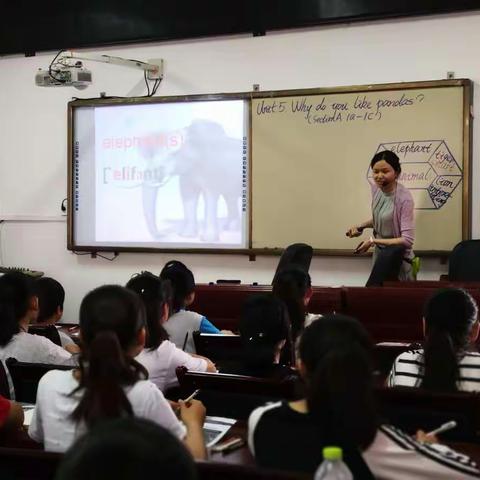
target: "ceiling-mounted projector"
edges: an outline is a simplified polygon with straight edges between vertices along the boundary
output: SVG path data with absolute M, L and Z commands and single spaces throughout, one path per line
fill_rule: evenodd
M 137 60 L 105 55 L 77 53 L 70 51 L 61 50 L 55 57 L 48 69 L 39 69 L 35 76 L 35 84 L 38 86 L 48 87 L 61 86 L 72 86 L 78 89 L 84 89 L 92 83 L 92 75 L 91 71 L 85 68 L 81 61 L 75 61 L 75 59 L 80 59 L 129 67 L 139 69 L 145 72 L 145 80 L 150 80 L 155 81 L 154 94 L 163 77 L 163 59 L 152 60 L 153 63 L 148 63 Z
M 72 86 L 80 90 L 85 88 L 92 83 L 92 72 L 84 67 L 81 62 L 77 62 L 75 65 L 63 66 L 60 68 L 56 68 L 54 72 L 50 70 L 39 69 L 35 76 L 35 84 L 38 86 L 50 87 L 55 86 Z

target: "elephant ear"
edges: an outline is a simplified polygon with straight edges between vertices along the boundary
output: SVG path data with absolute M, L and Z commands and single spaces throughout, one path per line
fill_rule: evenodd
M 187 139 L 197 145 L 212 146 L 224 139 L 226 135 L 225 131 L 222 125 L 214 121 L 205 119 L 195 119 L 186 130 L 187 135 Z

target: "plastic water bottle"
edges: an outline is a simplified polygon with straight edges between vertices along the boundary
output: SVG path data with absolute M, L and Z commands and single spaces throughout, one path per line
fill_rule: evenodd
M 337 447 L 325 447 L 323 450 L 323 461 L 320 465 L 315 473 L 314 480 L 353 480 L 353 476 L 346 464 L 342 461 L 343 453 L 341 448 Z

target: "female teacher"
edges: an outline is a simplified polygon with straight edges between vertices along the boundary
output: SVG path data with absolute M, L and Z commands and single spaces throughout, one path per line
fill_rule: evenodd
M 373 257 L 373 268 L 367 285 L 381 285 L 384 280 L 396 279 L 401 280 L 413 280 L 412 263 L 414 256 L 412 249 L 414 238 L 414 204 L 412 196 L 409 190 L 397 181 L 401 171 L 399 158 L 394 152 L 386 150 L 374 155 L 370 163 L 373 175 L 372 192 L 372 218 L 359 225 L 351 227 L 346 234 L 350 237 L 359 237 L 365 228 L 373 228 L 373 235 L 358 246 L 354 253 L 363 253 L 375 246 Z

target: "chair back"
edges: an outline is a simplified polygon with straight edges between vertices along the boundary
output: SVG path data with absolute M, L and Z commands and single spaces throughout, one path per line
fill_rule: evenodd
M 70 370 L 74 368 L 73 366 L 59 365 L 43 364 L 20 362 L 13 358 L 7 359 L 6 364 L 12 380 L 15 393 L 15 398 L 17 402 L 35 403 L 38 386 L 40 380 L 44 374 L 51 370 Z
M 312 476 L 299 473 L 284 472 L 261 469 L 252 465 L 246 465 L 234 464 L 223 462 L 215 462 L 210 461 L 206 462 L 197 462 L 198 480 L 223 480 L 227 479 L 232 480 L 269 480 L 273 479 L 280 480 L 311 480 Z
M 61 341 L 60 336 L 57 329 L 54 325 L 30 325 L 28 329 L 28 333 L 42 336 L 47 338 L 51 341 L 57 345 L 61 346 Z
M 203 334 L 197 331 L 192 333 L 196 351 L 198 355 L 204 356 L 215 362 L 220 361 L 230 361 L 241 360 L 242 350 L 242 345 L 240 335 L 207 334 Z
M 28 448 L 16 448 L 0 447 L 0 458 L 2 478 L 21 480 L 50 480 L 54 478 L 63 458 L 63 454 Z M 197 471 L 199 480 L 223 480 L 227 478 L 231 480 L 304 480 L 311 479 L 311 475 L 272 471 L 258 468 L 253 465 L 245 465 L 211 461 L 196 462 Z
M 42 449 L 30 448 L 20 448 L 0 447 L 0 477 L 6 480 L 10 479 L 21 480 L 52 480 L 63 457 L 62 453 L 47 452 Z
M 449 263 L 448 280 L 453 281 L 471 281 L 476 282 L 480 281 L 480 240 L 466 240 L 457 244 L 453 249 L 449 257 Z
M 424 305 L 433 292 L 431 288 L 412 288 L 378 287 L 343 287 L 343 313 L 358 319 L 372 336 L 375 342 L 393 341 L 408 342 L 421 341 L 423 337 L 422 321 Z
M 198 389 L 201 390 L 197 396 L 206 406 L 209 415 L 229 417 L 246 420 L 253 409 L 268 402 L 286 399 L 293 399 L 298 397 L 298 384 L 294 380 L 288 379 L 283 381 L 230 374 L 214 373 L 204 373 L 189 371 L 184 367 L 177 367 L 176 372 L 182 394 L 185 398 Z
M 442 434 L 442 439 L 451 441 L 476 442 L 480 439 L 480 393 L 468 393 L 464 392 L 444 393 L 431 392 L 420 388 L 402 387 L 387 388 L 383 387 L 377 387 L 376 392 L 379 409 L 383 419 L 409 433 L 413 434 L 419 429 L 430 431 L 451 420 L 455 420 L 457 424 L 456 428 Z

